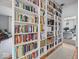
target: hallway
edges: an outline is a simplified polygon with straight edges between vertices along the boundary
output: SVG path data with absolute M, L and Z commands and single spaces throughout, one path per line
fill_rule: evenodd
M 46 58 L 47 59 L 73 59 L 74 49 L 75 47 L 71 45 L 66 44 L 62 44 L 64 45 L 59 47 L 61 48 L 59 48 Z

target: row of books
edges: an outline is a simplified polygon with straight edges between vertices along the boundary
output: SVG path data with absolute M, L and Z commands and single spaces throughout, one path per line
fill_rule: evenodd
M 38 51 L 36 51 L 31 54 L 24 56 L 26 57 L 20 58 L 23 59 L 36 59 L 38 56 Z
M 17 11 L 16 14 L 15 18 L 16 17 L 15 21 L 16 20 L 17 21 L 24 22 L 37 23 L 38 23 L 38 17 L 34 15 L 29 16 L 25 15 L 22 14 Z
M 53 32 L 52 32 L 47 32 L 47 37 L 52 36 L 53 38 L 54 34 Z
M 55 44 L 56 46 L 58 41 L 58 43 L 62 42 L 62 40 L 60 37 L 59 39 L 55 39 Z
M 38 26 L 36 25 L 15 25 L 15 33 L 25 33 L 34 32 L 38 32 Z
M 47 7 L 47 11 L 52 13 L 53 15 L 54 13 L 53 9 L 48 6 Z
M 47 44 L 50 44 L 54 42 L 54 38 L 53 37 L 49 37 L 48 39 L 47 37 Z
M 31 51 L 37 48 L 37 42 L 33 42 L 31 43 L 19 46 L 16 47 L 16 58 L 19 58 L 27 54 L 27 52 L 28 54 L 30 50 Z
M 44 9 L 45 9 L 45 0 L 40 0 L 40 7 Z
M 57 38 L 55 41 L 55 45 L 57 45 Z
M 41 32 L 40 35 L 40 39 L 43 40 L 45 39 L 45 32 Z
M 48 4 L 50 5 L 54 8 L 61 13 L 62 13 L 62 9 L 61 11 L 60 6 L 58 6 L 54 3 L 51 1 L 49 1 Z
M 48 13 L 49 11 L 52 15 L 55 14 L 57 16 L 61 17 L 61 14 L 56 11 L 55 11 L 49 7 L 47 7 Z
M 59 36 L 58 35 L 58 32 L 56 30 L 55 32 L 55 37 Z
M 26 0 L 29 1 L 39 6 L 39 0 Z
M 61 39 L 62 38 L 58 39 L 58 43 L 59 43 L 63 40 Z
M 15 35 L 15 44 L 22 43 L 23 42 L 27 42 L 35 40 L 39 39 L 38 38 L 38 34 L 36 33 L 32 34 L 29 34 L 25 35 L 27 34 L 23 35 Z
M 47 27 L 47 32 L 53 32 L 54 31 L 54 27 L 50 25 L 47 25 L 50 27 Z
M 54 43 L 50 44 L 47 45 L 47 50 L 53 47 L 54 47 Z
M 44 47 L 46 44 L 46 40 L 41 40 L 40 43 L 40 47 Z
M 61 14 L 56 11 L 55 10 L 55 15 L 61 17 Z
M 44 16 L 40 16 L 40 24 L 45 24 Z
M 45 48 L 43 46 L 40 50 L 40 54 L 44 53 Z
M 42 8 L 40 11 L 40 16 L 45 16 L 45 11 L 42 11 Z
M 48 23 L 48 25 L 54 25 L 54 20 L 49 20 Z
M 35 7 L 32 6 L 24 3 L 23 1 L 17 0 L 16 1 L 16 5 L 15 3 L 16 6 L 24 9 L 35 13 L 39 13 L 38 12 Z M 37 1 L 38 0 L 36 0 L 36 1 Z

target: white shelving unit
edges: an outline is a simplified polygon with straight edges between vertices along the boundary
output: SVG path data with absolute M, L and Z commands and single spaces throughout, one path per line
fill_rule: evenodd
M 47 41 L 49 40 L 49 43 L 47 44 L 47 48 L 49 48 L 47 50 L 48 52 L 50 51 L 59 45 L 62 44 L 63 41 L 62 41 L 62 28 L 61 28 L 62 26 L 59 26 L 62 25 L 62 17 L 61 17 L 61 12 L 60 11 L 58 11 L 59 9 L 63 9 L 61 8 L 62 7 L 57 4 L 54 0 L 47 0 L 47 23 L 48 23 L 48 21 L 50 21 L 50 23 L 47 25 L 48 30 L 51 29 L 53 27 L 53 29 L 49 31 L 46 32 L 50 32 L 51 35 L 48 36 Z M 58 33 L 58 31 L 61 31 L 61 34 L 60 33 Z M 60 34 L 60 37 L 59 37 L 59 34 Z M 60 18 L 60 20 L 58 18 Z M 61 24 L 59 25 L 59 23 Z M 48 16 L 51 15 L 51 16 Z M 56 18 L 56 17 L 58 17 Z M 51 24 L 49 25 L 49 24 Z M 50 37 L 52 37 L 50 38 Z M 51 23 L 52 22 L 52 23 Z M 57 24 L 56 24 L 57 23 Z M 49 28 L 50 27 L 50 28 Z M 59 28 L 60 28 L 60 29 Z M 57 33 L 56 33 L 57 32 Z M 48 35 L 48 34 L 47 34 Z M 49 39 L 48 39 L 49 38 Z M 52 41 L 53 40 L 53 41 Z
M 13 35 L 12 33 L 13 37 L 13 51 L 12 51 L 13 53 L 12 58 L 15 59 L 39 59 L 46 54 L 56 47 L 60 44 L 62 43 L 62 28 L 61 24 L 62 26 L 61 10 L 59 11 L 57 10 L 62 9 L 61 6 L 58 5 L 55 1 L 49 0 L 14 0 L 13 7 L 14 11 L 13 9 L 13 16 L 12 27 Z M 60 33 L 60 37 L 59 35 Z
M 40 0 L 40 57 L 41 57 L 46 54 L 46 50 L 47 52 L 46 47 L 47 34 L 47 29 L 46 31 L 47 25 L 46 26 L 47 22 L 46 24 L 47 20 L 46 15 L 47 17 L 46 12 L 46 1 L 48 0 Z
M 15 0 L 14 3 L 14 22 L 13 20 L 14 31 L 13 29 L 14 33 L 13 37 L 14 39 L 14 53 L 13 58 L 16 59 L 25 59 L 23 58 L 27 59 L 31 58 L 36 59 L 38 59 L 39 55 L 38 53 L 39 51 L 39 40 L 38 35 L 39 37 L 39 30 L 38 32 L 39 27 L 38 29 L 39 23 L 39 5 L 38 4 L 39 4 L 39 0 L 38 1 L 38 3 L 37 5 L 36 1 L 24 0 Z

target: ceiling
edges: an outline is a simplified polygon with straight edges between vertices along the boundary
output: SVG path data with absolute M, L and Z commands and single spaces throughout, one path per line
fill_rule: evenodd
M 79 1 L 77 0 L 55 0 L 57 3 L 61 5 L 61 4 L 65 4 L 63 5 L 65 6 L 76 3 L 77 2 Z

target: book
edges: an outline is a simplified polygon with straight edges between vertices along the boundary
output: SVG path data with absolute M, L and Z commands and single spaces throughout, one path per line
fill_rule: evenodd
M 15 36 L 15 44 L 19 43 L 18 42 L 18 36 Z
M 22 43 L 22 42 L 26 42 L 34 40 L 37 40 L 38 38 L 38 34 L 36 33 L 32 34 L 27 34 L 19 35 L 15 35 L 15 44 Z
M 36 58 L 35 57 L 35 52 L 33 52 L 32 55 L 32 59 Z
M 23 42 L 27 42 L 27 35 L 23 35 Z
M 28 17 L 26 16 L 24 16 L 24 22 L 28 22 Z
M 38 32 L 38 26 L 34 25 L 15 25 L 15 33 L 24 33 L 27 32 L 25 33 L 32 32 Z
M 17 24 L 15 27 L 15 33 L 19 33 L 19 26 Z
M 26 25 L 25 28 L 25 32 L 28 32 L 28 25 Z
M 35 23 L 38 23 L 38 18 L 39 17 L 35 16 Z
M 19 58 L 23 56 L 22 46 L 18 46 L 16 49 L 17 58 Z
M 23 51 L 24 55 L 25 55 L 27 51 L 25 50 L 27 50 L 26 45 L 23 45 L 23 47 L 24 53 Z
M 23 25 L 19 25 L 18 30 L 19 28 L 19 33 L 22 33 L 23 31 L 23 27 L 22 29 Z
M 32 32 L 32 26 L 30 25 L 28 25 L 28 32 Z
M 19 14 L 17 10 L 15 13 L 15 21 L 19 21 Z
M 16 35 L 15 38 L 15 44 L 22 43 L 22 35 Z
M 32 23 L 35 23 L 35 16 L 32 16 Z
M 35 40 L 38 39 L 38 33 L 35 33 L 34 36 L 33 36 Z

